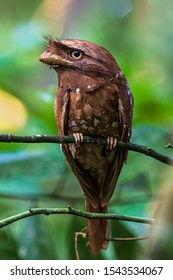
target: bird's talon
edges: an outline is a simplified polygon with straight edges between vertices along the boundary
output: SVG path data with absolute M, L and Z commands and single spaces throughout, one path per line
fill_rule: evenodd
M 75 139 L 75 143 L 78 145 L 80 145 L 83 141 L 83 134 L 81 133 L 73 133 L 73 135 Z
M 108 136 L 107 139 L 107 149 L 111 151 L 116 147 L 117 142 L 117 138 L 112 136 Z

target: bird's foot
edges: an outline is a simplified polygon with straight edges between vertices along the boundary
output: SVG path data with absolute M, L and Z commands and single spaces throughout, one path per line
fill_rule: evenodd
M 77 144 L 78 148 L 83 141 L 83 134 L 81 133 L 73 133 L 73 137 L 74 135 L 76 146 Z
M 117 138 L 112 136 L 108 136 L 107 139 L 107 146 L 106 146 L 109 151 L 111 151 L 116 147 L 117 143 Z

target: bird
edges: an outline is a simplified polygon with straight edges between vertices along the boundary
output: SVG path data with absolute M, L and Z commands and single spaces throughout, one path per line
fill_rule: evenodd
M 82 189 L 85 199 L 86 211 L 93 213 L 108 213 L 108 207 L 107 206 L 113 194 L 117 180 L 124 164 L 127 160 L 128 150 L 117 147 L 117 141 L 129 142 L 131 138 L 132 128 L 133 102 L 133 97 L 126 79 L 116 61 L 109 51 L 97 43 L 76 39 L 54 39 L 50 36 L 46 36 L 46 48 L 41 54 L 38 60 L 48 65 L 56 71 L 58 78 L 58 85 L 56 94 L 54 107 L 57 126 L 59 135 L 72 135 L 75 139 L 75 143 L 63 143 L 62 148 L 64 155 L 74 174 L 77 178 Z M 87 235 L 89 240 L 87 244 L 93 255 L 99 254 L 102 249 L 108 249 L 109 231 L 108 219 L 87 219 Z M 83 136 L 103 137 L 106 141 L 106 145 L 101 145 L 83 142 Z

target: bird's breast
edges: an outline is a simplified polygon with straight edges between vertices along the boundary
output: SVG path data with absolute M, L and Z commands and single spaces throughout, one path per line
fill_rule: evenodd
M 85 135 L 92 135 L 109 136 L 107 135 L 118 136 L 119 134 L 119 130 L 118 107 L 118 103 L 116 93 L 107 92 L 103 89 L 89 93 L 82 92 L 79 87 L 75 91 L 70 94 L 69 119 L 68 117 L 68 130 L 69 134 L 71 134 L 79 132 Z

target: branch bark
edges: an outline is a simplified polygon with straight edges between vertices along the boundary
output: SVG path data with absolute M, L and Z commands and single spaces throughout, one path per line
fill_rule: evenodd
M 19 220 L 32 216 L 42 214 L 46 215 L 55 214 L 64 214 L 77 216 L 89 219 L 110 219 L 126 221 L 139 223 L 150 224 L 154 223 L 155 219 L 149 219 L 141 217 L 130 216 L 122 215 L 107 213 L 92 213 L 75 209 L 69 206 L 66 208 L 34 208 L 30 209 L 27 211 L 4 219 L 0 221 L 0 228 L 4 227 Z
M 17 136 L 10 134 L 0 134 L 0 142 L 3 143 L 55 143 L 60 143 L 58 144 L 65 143 L 75 143 L 75 140 L 73 136 L 51 136 L 43 135 L 23 136 Z M 173 158 L 162 154 L 148 147 L 131 143 L 125 143 L 121 141 L 117 142 L 117 147 L 124 149 L 126 149 L 143 154 L 144 154 L 157 160 L 168 165 L 173 166 Z M 91 143 L 101 145 L 106 145 L 106 140 L 105 138 L 84 136 L 84 143 Z

